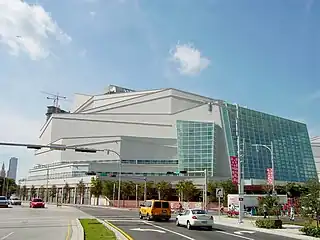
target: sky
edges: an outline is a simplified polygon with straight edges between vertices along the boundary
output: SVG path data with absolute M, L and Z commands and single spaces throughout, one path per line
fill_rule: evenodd
M 320 1 L 314 0 L 127 0 L 36 0 L 29 1 L 10 0 L 0 0 L 0 141 L 11 142 L 38 143 L 40 129 L 45 121 L 46 106 L 52 103 L 45 92 L 68 97 L 66 101 L 61 101 L 61 108 L 70 109 L 74 93 L 100 94 L 110 83 L 137 90 L 171 87 L 182 89 L 215 98 L 222 99 L 258 110 L 307 123 L 311 136 L 320 135 L 320 112 L 318 108 L 320 101 Z M 18 177 L 24 177 L 34 162 L 33 152 L 22 148 L 0 147 L 0 163 L 5 162 L 12 156 L 20 157 Z

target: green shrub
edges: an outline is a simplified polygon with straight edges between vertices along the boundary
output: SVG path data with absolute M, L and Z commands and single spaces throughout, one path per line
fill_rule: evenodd
M 256 220 L 255 224 L 258 228 L 275 229 L 281 229 L 282 227 L 282 221 L 278 219 L 270 219 L 266 218 L 268 219 L 260 219 Z
M 305 225 L 303 228 L 302 228 L 299 230 L 309 236 L 316 237 L 318 237 L 319 239 L 320 235 L 320 227 L 315 226 L 310 224 Z

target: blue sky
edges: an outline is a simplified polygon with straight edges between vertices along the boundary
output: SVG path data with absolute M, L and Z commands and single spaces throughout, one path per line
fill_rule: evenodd
M 16 0 L 0 0 L 7 7 L 0 9 L 0 105 L 2 113 L 0 123 L 0 141 L 36 142 L 40 126 L 44 123 L 46 107 L 50 102 L 41 91 L 64 94 L 70 100 L 60 103 L 65 108 L 71 107 L 73 92 L 100 93 L 109 83 L 135 89 L 144 89 L 166 87 L 174 87 L 233 102 L 255 109 L 306 122 L 312 135 L 320 134 L 320 113 L 318 109 L 320 98 L 320 1 L 306 0 L 175 0 L 42 0 L 25 1 L 37 5 L 29 6 Z M 19 176 L 25 175 L 33 163 L 32 152 L 23 149 L 11 148 L 0 148 L 0 160 L 6 161 L 12 155 L 20 157 Z

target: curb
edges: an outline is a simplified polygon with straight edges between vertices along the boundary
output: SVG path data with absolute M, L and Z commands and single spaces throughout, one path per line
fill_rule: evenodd
M 72 227 L 72 231 L 71 240 L 84 240 L 85 237 L 83 228 L 81 224 L 79 219 L 78 218 L 74 220 L 73 219 Z
M 122 230 L 106 220 L 105 221 L 98 219 L 97 220 L 110 230 L 114 232 L 115 235 L 118 240 L 133 240 L 133 238 Z
M 301 235 L 288 233 L 284 233 L 276 232 L 272 230 L 260 228 L 255 227 L 255 225 L 253 225 L 253 227 L 242 226 L 241 224 L 234 225 L 236 224 L 227 223 L 215 222 L 216 225 L 221 225 L 225 226 L 241 228 L 242 229 L 254 231 L 259 232 L 280 236 L 302 240 L 314 240 L 319 239 L 314 237 L 303 235 L 302 233 Z M 279 230 L 281 230 L 280 228 Z

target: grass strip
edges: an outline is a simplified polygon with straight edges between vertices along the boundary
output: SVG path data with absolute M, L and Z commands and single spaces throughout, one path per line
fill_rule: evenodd
M 80 219 L 80 221 L 83 227 L 85 235 L 85 240 L 116 240 L 115 234 L 98 221 L 95 219 Z

